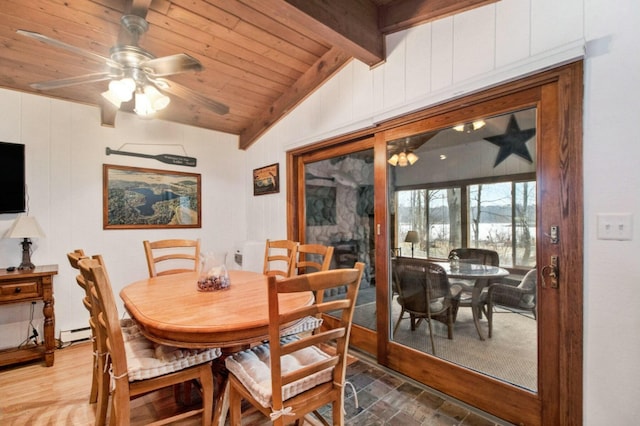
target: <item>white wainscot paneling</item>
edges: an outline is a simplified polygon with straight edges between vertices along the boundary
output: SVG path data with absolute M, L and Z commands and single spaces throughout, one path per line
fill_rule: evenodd
M 536 55 L 546 51 L 554 49 L 576 40 L 583 39 L 584 35 L 583 20 L 584 22 L 583 0 L 532 0 L 531 15 L 531 19 L 533 24 L 531 30 L 531 54 Z
M 405 99 L 405 86 L 406 64 L 406 46 L 405 31 L 393 33 L 386 37 L 387 60 L 382 66 L 384 70 L 384 107 L 387 108 L 401 104 Z
M 450 17 L 435 21 L 431 24 L 432 30 L 431 67 L 431 90 L 434 91 L 448 87 L 452 84 L 453 70 L 453 18 Z
M 530 55 L 531 23 L 529 13 L 531 7 L 530 0 L 503 0 L 495 4 L 496 12 L 496 41 L 495 64 L 497 68 L 524 59 Z
M 17 143 L 20 139 L 20 114 L 22 98 L 20 97 L 19 93 L 2 89 L 0 89 L 0 117 L 3 117 L 0 121 L 0 141 Z
M 453 79 L 454 83 L 462 81 L 481 75 L 490 71 L 494 68 L 495 58 L 495 7 L 482 7 L 454 16 L 453 61 Z
M 353 114 L 355 120 L 360 120 L 363 118 L 372 116 L 375 106 L 375 98 L 373 92 L 373 75 L 368 66 L 360 61 L 352 60 L 348 66 L 352 76 L 352 81 L 353 87 L 347 90 L 352 98 Z
M 430 79 L 431 57 L 429 54 L 431 47 L 431 25 L 422 25 L 409 29 L 406 33 L 406 51 L 411 53 L 406 56 L 405 88 L 407 95 L 407 99 L 410 99 L 424 96 L 430 91 Z

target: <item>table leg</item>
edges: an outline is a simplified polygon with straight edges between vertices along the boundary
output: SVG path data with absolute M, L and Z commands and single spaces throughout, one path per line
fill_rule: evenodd
M 240 345 L 228 348 L 222 348 L 222 355 L 213 362 L 213 371 L 216 393 L 214 401 L 214 407 L 213 426 L 224 426 L 226 421 L 229 409 L 229 391 L 228 370 L 226 369 L 225 362 L 226 357 L 231 355 L 236 352 L 247 349 L 249 345 Z
M 213 366 L 213 370 L 215 389 L 216 390 L 214 398 L 214 407 L 213 426 L 223 426 L 226 420 L 228 408 L 228 372 L 226 369 L 224 360 L 228 355 L 224 353 L 214 361 Z
M 475 304 L 472 304 L 472 311 L 474 323 L 478 334 L 481 341 L 484 341 L 485 339 L 481 330 L 480 325 L 479 319 L 480 315 L 480 310 L 481 310 L 480 306 L 476 306 Z
M 474 323 L 480 340 L 483 341 L 485 340 L 483 333 L 480 327 L 480 318 L 482 310 L 481 305 L 481 297 L 482 291 L 486 286 L 489 281 L 478 279 L 475 283 L 472 293 L 472 297 L 471 306 Z
M 224 386 L 219 393 L 216 398 L 215 405 L 214 416 L 212 425 L 217 426 L 224 426 L 226 421 L 229 409 L 229 384 L 228 380 L 225 380 L 223 386 Z

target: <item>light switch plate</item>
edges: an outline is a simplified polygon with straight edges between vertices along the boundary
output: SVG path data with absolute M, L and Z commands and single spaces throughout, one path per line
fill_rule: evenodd
M 621 213 L 619 214 L 597 214 L 597 238 L 603 240 L 632 240 L 632 213 Z

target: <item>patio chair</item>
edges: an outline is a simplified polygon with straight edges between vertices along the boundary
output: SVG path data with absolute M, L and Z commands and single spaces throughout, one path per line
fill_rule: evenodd
M 533 319 L 537 319 L 537 307 L 536 303 L 537 285 L 537 269 L 535 268 L 526 273 L 521 282 L 516 286 L 504 283 L 494 283 L 489 286 L 484 301 L 485 311 L 488 322 L 488 337 L 492 338 L 492 330 L 494 309 L 499 306 L 505 308 L 509 312 L 519 313 L 528 312 L 533 315 Z
M 401 307 L 401 311 L 394 327 L 394 336 L 402 319 L 409 319 L 411 331 L 415 331 L 423 319 L 427 319 L 433 355 L 435 355 L 435 347 L 431 320 L 436 320 L 443 323 L 447 326 L 447 333 L 448 339 L 453 339 L 454 308 L 453 300 L 458 294 L 452 293 L 446 272 L 441 266 L 423 259 L 407 258 L 395 258 L 393 272 L 395 276 L 394 280 L 398 294 L 397 300 Z

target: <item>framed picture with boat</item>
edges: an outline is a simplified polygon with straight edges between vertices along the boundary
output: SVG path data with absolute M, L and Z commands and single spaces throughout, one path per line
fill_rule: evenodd
M 261 168 L 253 169 L 253 188 L 254 196 L 275 193 L 279 193 L 279 163 L 275 163 Z
M 103 229 L 185 228 L 201 228 L 201 174 L 103 164 Z

